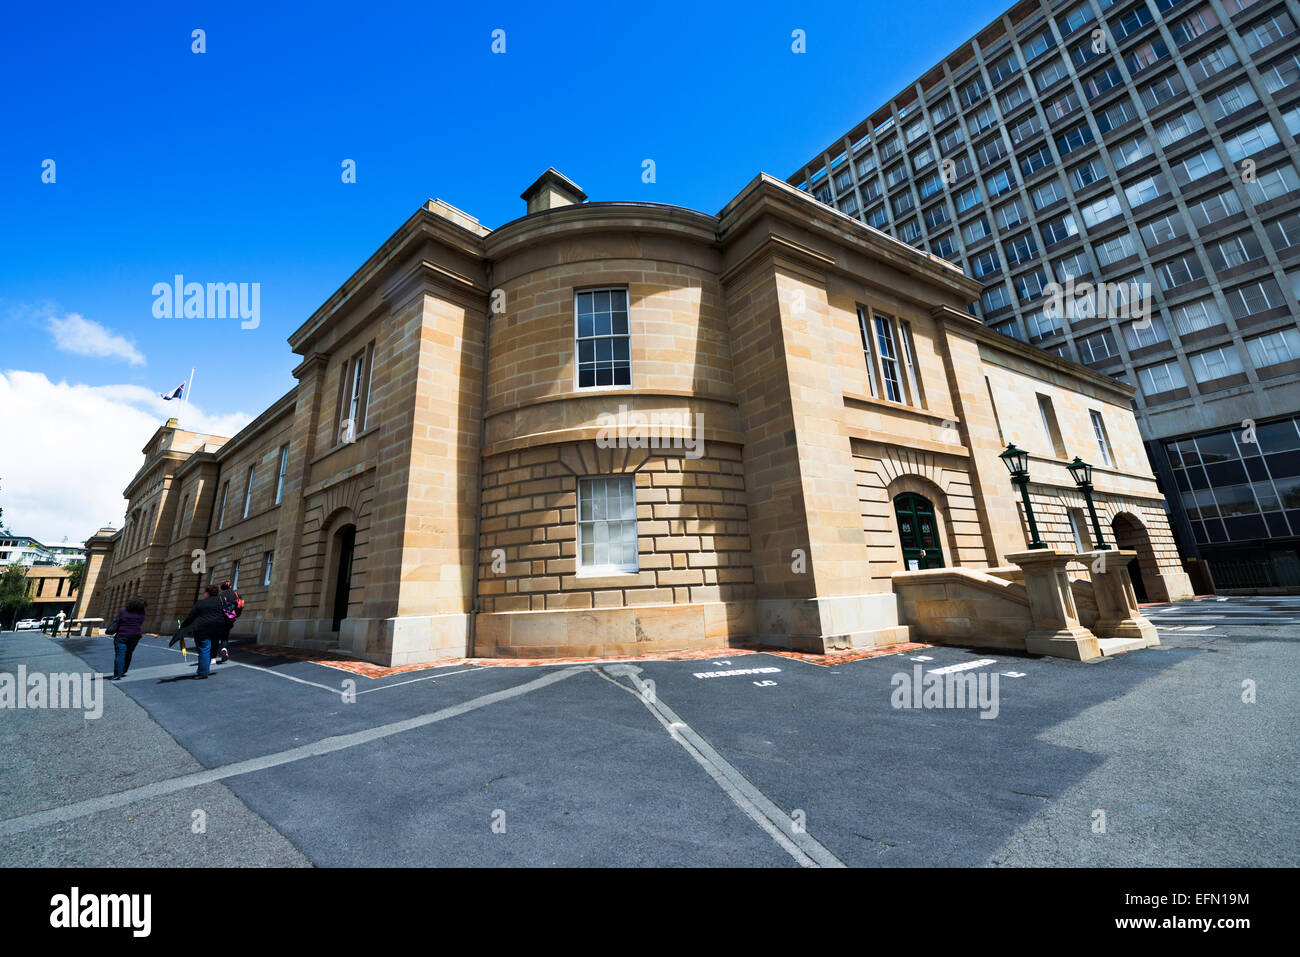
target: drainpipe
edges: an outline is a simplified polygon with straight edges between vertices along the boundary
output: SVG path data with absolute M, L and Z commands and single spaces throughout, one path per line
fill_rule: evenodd
M 477 451 L 473 548 L 472 561 L 472 603 L 467 632 L 467 657 L 474 657 L 475 651 L 477 617 L 481 610 L 478 588 L 478 577 L 482 511 L 482 486 L 484 475 L 484 449 L 486 437 L 486 405 L 488 397 L 488 368 L 493 292 L 493 268 L 490 260 L 486 263 L 487 297 L 482 345 L 479 447 Z

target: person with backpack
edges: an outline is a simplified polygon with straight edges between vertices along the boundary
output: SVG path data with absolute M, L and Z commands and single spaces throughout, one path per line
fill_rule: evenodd
M 129 599 L 124 607 L 120 609 L 108 629 L 108 633 L 112 635 L 114 646 L 114 672 L 110 680 L 119 681 L 127 675 L 134 651 L 142 636 L 142 626 L 145 618 L 146 602 L 137 596 Z
M 196 603 L 182 623 L 177 635 L 186 634 L 194 640 L 199 657 L 199 663 L 196 678 L 205 679 L 210 676 L 211 650 L 211 641 L 218 640 L 226 633 L 226 618 L 221 606 L 218 587 L 214 584 L 209 584 L 204 587 L 205 596 Z
M 230 634 L 236 621 L 241 614 L 244 604 L 243 600 L 233 588 L 231 581 L 226 580 L 221 583 L 219 596 L 226 621 L 224 632 L 219 640 L 220 661 L 224 663 L 230 659 L 227 644 Z

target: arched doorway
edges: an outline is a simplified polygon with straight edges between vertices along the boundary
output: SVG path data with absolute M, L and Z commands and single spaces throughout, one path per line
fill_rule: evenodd
M 1114 516 L 1110 524 L 1117 549 L 1136 551 L 1136 556 L 1129 561 L 1127 567 L 1137 600 L 1141 603 L 1169 601 L 1169 597 L 1145 526 L 1132 514 L 1121 512 Z
M 913 492 L 905 492 L 894 497 L 895 516 L 897 521 L 903 555 L 903 566 L 906 571 L 945 567 L 944 558 L 938 524 L 932 502 L 923 496 Z
M 342 622 L 347 616 L 350 593 L 356 526 L 351 523 L 338 528 L 333 537 L 334 570 L 332 608 L 332 631 L 339 631 Z

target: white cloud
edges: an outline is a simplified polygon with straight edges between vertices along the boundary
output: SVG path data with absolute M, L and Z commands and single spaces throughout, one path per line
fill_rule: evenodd
M 179 416 L 183 429 L 230 437 L 253 419 L 242 413 L 214 417 L 179 401 L 167 402 L 146 388 L 130 385 L 90 386 L 51 381 L 42 373 L 11 370 L 0 374 L 0 499 L 5 527 L 45 542 L 82 541 L 106 523 L 121 528 L 126 503 L 121 493 L 143 463 L 141 449 L 168 417 Z
M 145 365 L 145 356 L 136 349 L 134 343 L 92 320 L 88 320 L 76 313 L 70 313 L 61 319 L 51 315 L 48 319 L 49 330 L 59 350 L 77 355 L 99 358 L 124 360 L 134 366 Z

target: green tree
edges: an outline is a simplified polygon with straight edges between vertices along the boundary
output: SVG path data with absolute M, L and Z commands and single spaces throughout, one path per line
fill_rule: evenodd
M 80 588 L 81 583 L 84 573 L 84 561 L 78 560 L 69 562 L 65 567 L 67 571 L 71 593 L 75 596 Z
M 15 561 L 6 566 L 0 576 L 0 618 L 7 619 L 11 625 L 16 619 L 18 612 L 29 603 L 28 590 L 27 568 L 19 562 Z

